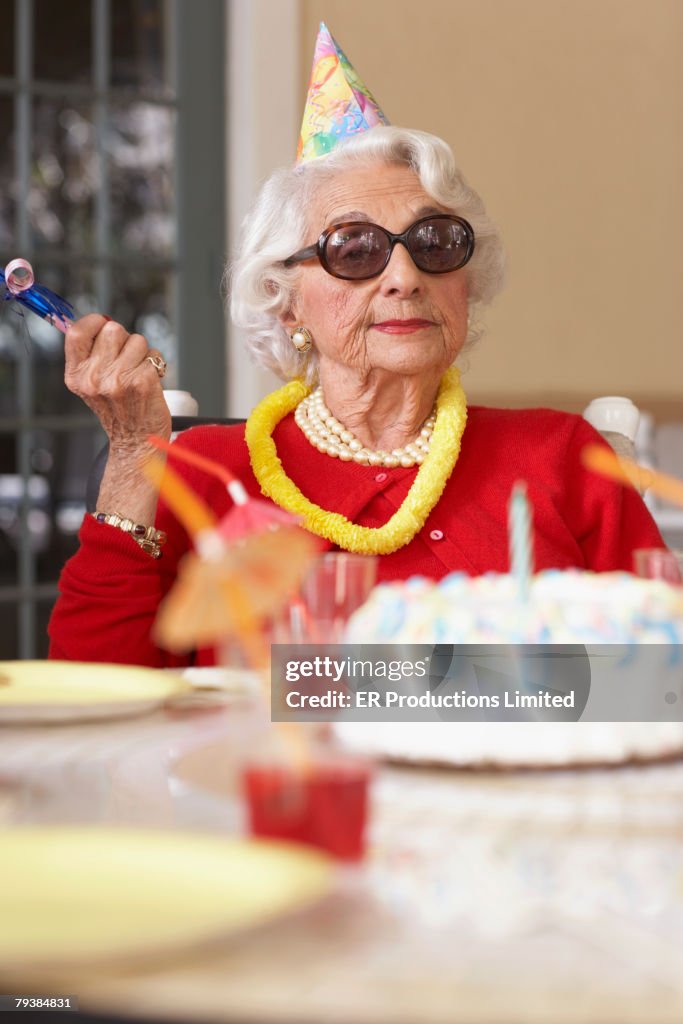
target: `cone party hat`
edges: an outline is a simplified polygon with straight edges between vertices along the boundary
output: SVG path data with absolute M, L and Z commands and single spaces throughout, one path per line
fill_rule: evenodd
M 310 81 L 297 152 L 297 164 L 326 154 L 333 150 L 341 141 L 389 121 L 323 22 L 321 22 L 316 44 Z

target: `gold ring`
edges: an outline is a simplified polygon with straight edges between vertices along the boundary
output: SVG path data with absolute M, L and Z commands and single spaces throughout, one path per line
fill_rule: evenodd
M 167 367 L 167 363 L 159 356 L 152 356 L 150 355 L 144 358 L 151 363 L 157 372 L 159 378 L 163 378 L 165 375 Z

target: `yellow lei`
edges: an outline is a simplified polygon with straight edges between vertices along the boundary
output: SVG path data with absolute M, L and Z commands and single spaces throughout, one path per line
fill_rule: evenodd
M 436 401 L 436 419 L 429 450 L 402 505 L 383 527 L 373 528 L 356 525 L 340 514 L 324 510 L 307 499 L 285 473 L 272 437 L 275 427 L 312 390 L 299 380 L 292 381 L 265 398 L 254 410 L 247 421 L 245 435 L 253 470 L 263 493 L 281 507 L 302 519 L 302 523 L 308 531 L 330 541 L 341 549 L 361 554 L 389 554 L 409 543 L 422 528 L 430 513 L 439 500 L 459 455 L 467 415 L 465 395 L 460 384 L 460 374 L 456 368 L 450 368 L 443 376 Z

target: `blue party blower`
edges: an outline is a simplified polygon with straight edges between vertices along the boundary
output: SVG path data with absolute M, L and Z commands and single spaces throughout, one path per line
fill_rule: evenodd
M 4 293 L 2 297 L 7 301 L 16 302 L 33 312 L 64 333 L 68 330 L 75 318 L 76 314 L 71 304 L 44 286 L 36 284 L 33 270 L 29 262 L 20 258 L 12 261 L 6 266 L 4 272 L 0 269 L 0 284 L 4 284 Z

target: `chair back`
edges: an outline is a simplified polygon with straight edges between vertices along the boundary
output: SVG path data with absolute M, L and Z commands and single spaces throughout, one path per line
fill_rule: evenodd
M 628 398 L 612 396 L 595 399 L 585 408 L 583 417 L 594 426 L 614 449 L 620 455 L 634 456 L 634 443 L 639 417 L 639 410 Z M 96 509 L 99 491 L 108 456 L 109 448 L 107 443 L 94 459 L 86 485 L 86 510 L 93 513 Z M 173 415 L 172 420 L 172 429 L 174 434 L 198 425 L 231 425 L 243 423 L 244 419 L 202 417 L 191 415 Z M 184 392 L 172 393 L 185 396 Z M 186 398 L 185 405 L 180 407 L 188 408 Z M 190 395 L 186 397 L 193 402 Z

